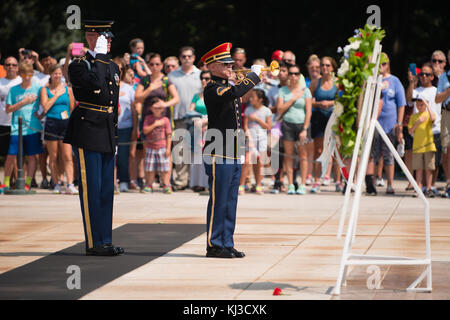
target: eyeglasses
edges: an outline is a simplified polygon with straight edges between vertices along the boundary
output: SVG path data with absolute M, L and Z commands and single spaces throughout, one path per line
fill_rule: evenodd
M 425 73 L 423 72 L 419 74 L 419 76 L 430 77 L 433 75 L 430 73 Z
M 288 72 L 289 75 L 293 75 L 298 76 L 300 75 L 300 72 Z
M 322 67 L 329 67 L 332 65 L 330 64 L 321 64 Z
M 16 67 L 19 65 L 10 63 L 9 64 L 5 64 L 5 67 Z
M 439 59 L 432 59 L 432 63 L 443 63 L 446 61 Z
M 181 55 L 181 58 L 185 59 L 189 59 L 193 56 L 191 55 Z

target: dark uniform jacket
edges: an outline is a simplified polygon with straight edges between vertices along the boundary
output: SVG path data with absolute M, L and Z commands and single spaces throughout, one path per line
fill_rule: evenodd
M 73 111 L 70 117 L 64 141 L 75 147 L 97 152 L 108 153 L 113 153 L 117 144 L 118 105 L 120 82 L 120 75 L 118 66 L 110 58 L 109 54 L 96 54 L 95 59 L 89 52 L 83 56 L 74 60 L 69 66 L 69 78 L 73 88 L 74 96 L 78 103 L 78 105 Z
M 204 89 L 204 99 L 207 110 L 208 118 L 208 128 L 204 150 L 204 155 L 212 155 L 219 156 L 224 158 L 239 159 L 245 154 L 245 142 L 242 128 L 241 105 L 240 98 L 261 81 L 256 73 L 251 72 L 241 81 L 233 86 L 228 83 L 228 80 L 213 76 L 211 80 Z M 230 130 L 227 138 L 227 129 L 231 129 L 239 134 L 230 135 Z M 223 144 L 216 138 L 219 131 L 223 139 Z

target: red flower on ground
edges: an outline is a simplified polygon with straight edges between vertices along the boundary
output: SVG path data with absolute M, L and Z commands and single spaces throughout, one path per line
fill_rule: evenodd
M 280 295 L 282 294 L 282 290 L 279 288 L 275 288 L 273 292 L 273 295 L 276 296 Z
M 363 53 L 359 51 L 355 53 L 355 57 L 356 56 L 360 58 L 364 57 L 363 56 Z

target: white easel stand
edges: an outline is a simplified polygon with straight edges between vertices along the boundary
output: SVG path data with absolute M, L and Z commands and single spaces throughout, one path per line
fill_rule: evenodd
M 345 218 L 350 197 L 357 164 L 358 151 L 362 141 L 363 143 L 361 160 L 359 164 L 354 199 L 350 216 L 336 285 L 333 294 L 339 295 L 342 283 L 345 285 L 348 268 L 351 265 L 422 265 L 426 266 L 424 272 L 406 289 L 409 291 L 432 292 L 431 256 L 430 235 L 430 224 L 429 203 L 421 190 L 377 120 L 381 92 L 382 78 L 380 75 L 375 82 L 378 71 L 381 46 L 378 40 L 374 47 L 373 61 L 377 61 L 373 76 L 368 79 L 357 135 L 350 171 L 345 196 L 337 237 L 341 238 Z M 424 203 L 424 208 L 426 244 L 426 259 L 420 259 L 401 257 L 358 255 L 351 253 L 352 245 L 355 238 L 360 199 L 374 135 L 375 129 L 377 130 L 417 193 Z M 427 277 L 427 284 L 426 288 L 420 288 L 416 287 Z

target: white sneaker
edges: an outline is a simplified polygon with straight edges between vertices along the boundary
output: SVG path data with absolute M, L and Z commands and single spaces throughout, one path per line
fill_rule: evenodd
M 68 184 L 66 188 L 66 194 L 75 195 L 77 195 L 79 192 L 78 191 L 73 184 Z
M 120 192 L 127 192 L 129 191 L 128 184 L 127 182 L 120 182 L 119 187 Z
M 62 190 L 62 186 L 60 184 L 56 184 L 53 190 L 53 194 L 61 194 Z
M 384 180 L 383 178 L 377 178 L 376 183 L 376 185 L 381 187 L 385 185 Z
M 331 183 L 331 179 L 332 178 L 325 176 L 322 181 L 322 186 L 329 186 Z
M 308 174 L 305 182 L 305 185 L 308 186 L 313 184 L 312 177 L 312 175 L 310 174 Z

